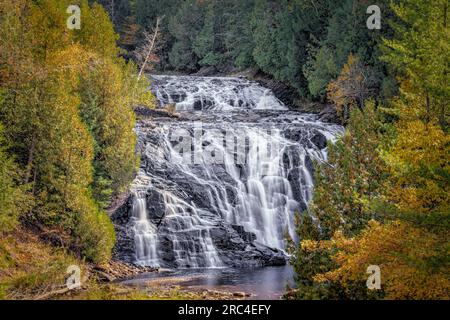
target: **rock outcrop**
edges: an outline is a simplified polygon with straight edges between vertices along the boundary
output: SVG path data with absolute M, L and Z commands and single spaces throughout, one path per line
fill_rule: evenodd
M 285 238 L 287 231 L 295 241 L 294 214 L 306 209 L 312 196 L 314 161 L 325 161 L 327 141 L 341 132 L 341 127 L 319 121 L 318 116 L 291 111 L 268 89 L 248 80 L 237 78 L 214 78 L 157 76 L 154 80 L 154 91 L 161 105 L 174 104 L 179 114 L 175 117 L 165 111 L 138 109 L 140 118 L 136 128 L 141 165 L 128 197 L 112 215 L 118 240 L 114 253 L 115 259 L 140 265 L 171 268 L 252 267 L 286 265 Z M 280 94 L 291 94 L 285 89 L 280 88 Z

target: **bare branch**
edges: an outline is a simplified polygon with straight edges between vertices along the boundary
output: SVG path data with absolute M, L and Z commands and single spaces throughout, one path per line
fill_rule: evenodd
M 156 21 L 156 25 L 152 33 L 144 32 L 144 42 L 142 46 L 136 50 L 135 54 L 137 59 L 140 64 L 140 69 L 138 77 L 138 81 L 140 79 L 148 64 L 155 50 L 156 45 L 158 38 L 160 34 L 160 25 L 162 18 L 158 17 Z

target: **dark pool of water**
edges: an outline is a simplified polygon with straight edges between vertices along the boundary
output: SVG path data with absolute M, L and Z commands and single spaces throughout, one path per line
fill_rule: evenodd
M 280 299 L 284 293 L 287 286 L 294 287 L 294 273 L 291 266 L 283 266 L 281 267 L 269 267 L 250 269 L 232 269 L 232 268 L 218 269 L 171 270 L 164 272 L 142 275 L 124 282 L 124 284 L 135 285 L 144 284 L 153 279 L 173 277 L 175 278 L 179 277 L 180 281 L 175 284 L 186 288 L 214 290 L 232 292 L 245 292 L 251 294 L 250 299 L 254 299 L 258 300 L 267 299 L 271 300 L 276 299 Z

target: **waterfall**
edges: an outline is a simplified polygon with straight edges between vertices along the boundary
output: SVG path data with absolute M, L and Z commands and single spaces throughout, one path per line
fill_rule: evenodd
M 191 268 L 281 264 L 285 262 L 284 254 L 286 233 L 296 241 L 294 220 L 295 213 L 305 210 L 312 197 L 313 185 L 313 161 L 325 162 L 327 140 L 332 140 L 343 131 L 340 126 L 322 123 L 313 115 L 290 111 L 267 89 L 247 80 L 238 78 L 214 78 L 163 76 L 154 76 L 152 89 L 162 106 L 173 102 L 181 116 L 176 120 L 161 119 L 139 121 L 136 129 L 141 157 L 141 169 L 133 184 L 134 195 L 132 228 L 134 235 L 136 262 L 143 265 Z
M 282 102 L 278 100 L 270 90 L 250 81 L 240 78 L 179 76 L 175 77 L 171 76 L 153 76 L 153 90 L 157 98 L 163 105 L 176 103 L 178 111 L 195 111 L 216 110 L 225 111 L 242 108 L 255 109 L 287 110 L 287 108 Z M 191 85 L 195 82 L 195 86 Z
M 173 244 L 173 251 L 175 254 L 175 260 L 178 267 L 185 267 L 194 268 L 203 267 L 214 268 L 221 267 L 222 263 L 214 246 L 211 238 L 209 228 L 210 224 L 201 218 L 201 212 L 195 207 L 187 203 L 181 199 L 167 192 L 164 192 L 164 202 L 166 206 L 165 221 L 170 231 L 170 238 Z M 177 233 L 189 233 L 191 238 L 179 237 Z
M 133 197 L 133 207 L 132 209 L 134 221 L 133 229 L 136 252 L 136 262 L 140 265 L 147 265 L 155 267 L 159 267 L 159 263 L 157 253 L 157 244 L 156 237 L 157 239 L 156 227 L 148 220 L 145 195 L 141 192 L 134 192 Z

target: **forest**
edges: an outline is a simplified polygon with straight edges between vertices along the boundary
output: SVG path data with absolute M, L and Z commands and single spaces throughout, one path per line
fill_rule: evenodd
M 295 89 L 300 97 L 325 100 L 328 84 L 337 78 L 351 53 L 357 56 L 367 75 L 365 89 L 368 93 L 366 98 L 377 97 L 386 99 L 393 96 L 396 89 L 395 76 L 388 71 L 387 64 L 379 60 L 382 53 L 380 47 L 383 37 L 391 37 L 393 32 L 387 24 L 387 19 L 395 19 L 395 15 L 390 8 L 389 1 L 379 1 L 378 5 L 383 12 L 383 22 L 385 27 L 380 30 L 370 30 L 364 27 L 368 16 L 365 10 L 371 5 L 369 1 L 342 1 L 338 4 L 334 1 L 273 1 L 259 0 L 237 1 L 233 0 L 219 1 L 155 1 L 139 0 L 133 1 L 123 0 L 114 2 L 114 12 L 110 1 L 104 0 L 104 6 L 114 13 L 112 18 L 121 37 L 119 43 L 131 52 L 142 42 L 142 33 L 151 29 L 155 25 L 157 17 L 162 19 L 161 36 L 157 52 L 156 69 L 161 70 L 173 70 L 190 73 L 209 67 L 219 73 L 255 68 Z
M 288 289 L 283 297 L 288 300 L 395 299 L 449 299 L 450 285 L 450 225 L 449 98 L 450 32 L 448 24 L 449 0 L 380 0 L 381 29 L 369 29 L 367 8 L 374 3 L 367 0 L 240 0 L 57 0 L 0 0 L 0 299 L 26 299 L 43 296 L 58 283 L 63 283 L 67 264 L 79 264 L 85 272 L 110 263 L 116 237 L 109 215 L 116 202 L 128 189 L 140 166 L 135 131 L 137 106 L 156 107 L 155 98 L 149 90 L 150 80 L 137 76 L 140 68 L 149 73 L 227 75 L 250 71 L 292 89 L 295 102 L 293 107 L 312 101 L 316 106 L 332 105 L 346 132 L 334 143 L 328 142 L 328 163 L 315 163 L 314 194 L 307 210 L 296 213 L 296 231 L 300 242 L 285 238 L 295 274 L 295 287 Z M 77 298 L 114 299 L 113 288 L 104 289 L 97 280 L 90 280 L 89 288 Z M 82 13 L 82 29 L 67 30 L 67 6 L 78 4 Z M 139 53 L 154 30 L 160 20 L 155 49 L 148 64 L 144 65 Z M 368 265 L 381 266 L 381 290 L 367 290 Z M 142 298 L 134 291 L 127 298 Z

